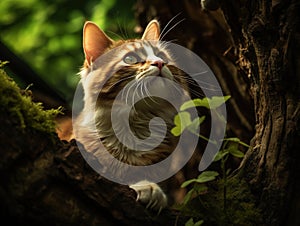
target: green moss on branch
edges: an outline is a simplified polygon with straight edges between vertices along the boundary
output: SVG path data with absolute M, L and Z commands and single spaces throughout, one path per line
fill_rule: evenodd
M 25 128 L 47 133 L 51 134 L 55 134 L 55 123 L 54 118 L 61 112 L 61 108 L 48 110 L 44 110 L 41 103 L 34 103 L 30 95 L 30 91 L 21 91 L 17 84 L 10 78 L 2 68 L 0 68 L 0 100 L 1 106 L 0 111 L 0 115 L 6 116 L 6 118 L 14 121 L 15 126 L 25 132 Z M 0 67 L 4 64 L 2 63 Z

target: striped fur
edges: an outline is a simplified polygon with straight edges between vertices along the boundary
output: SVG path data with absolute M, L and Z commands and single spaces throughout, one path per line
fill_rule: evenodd
M 150 165 L 160 161 L 169 156 L 177 145 L 178 139 L 169 132 L 173 126 L 173 119 L 176 113 L 175 109 L 167 101 L 157 98 L 146 98 L 138 103 L 131 111 L 129 121 L 132 133 L 137 137 L 141 139 L 146 139 L 150 134 L 149 127 L 149 123 L 152 118 L 157 117 L 162 118 L 165 122 L 167 126 L 167 133 L 162 143 L 157 147 L 149 151 L 140 151 L 129 148 L 121 143 L 116 136 L 112 128 L 111 117 L 111 109 L 117 95 L 129 82 L 138 82 L 142 83 L 145 78 L 161 76 L 175 82 L 187 90 L 187 85 L 184 78 L 184 74 L 172 64 L 172 57 L 167 50 L 164 43 L 156 40 L 135 39 L 131 40 L 109 41 L 110 45 L 103 49 L 100 56 L 93 61 L 89 60 L 85 61 L 84 66 L 81 72 L 81 80 L 84 90 L 84 108 L 77 120 L 75 128 L 81 128 L 74 132 L 77 139 L 82 143 L 87 151 L 92 153 L 98 158 L 103 160 L 105 157 L 104 153 L 107 151 L 113 156 L 120 161 L 132 165 Z M 164 87 L 163 84 L 156 84 L 152 87 L 150 83 L 146 83 L 139 88 L 130 91 L 134 93 L 141 92 L 146 92 L 150 89 L 164 89 L 172 98 L 174 87 Z M 131 65 L 124 62 L 124 57 L 129 53 L 134 53 L 141 61 Z M 121 114 L 126 103 L 117 103 L 117 108 L 121 119 L 125 116 Z M 156 60 L 163 61 L 164 64 L 160 72 L 157 67 L 152 65 Z M 108 170 L 115 170 L 122 177 L 122 171 L 120 171 L 117 162 Z M 124 139 L 130 139 L 124 130 Z M 104 147 L 99 148 L 100 140 Z M 132 98 L 128 92 L 127 95 Z M 186 91 L 185 95 L 189 96 Z

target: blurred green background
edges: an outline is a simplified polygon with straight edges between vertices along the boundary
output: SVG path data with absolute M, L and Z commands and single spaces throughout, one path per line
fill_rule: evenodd
M 50 0 L 0 0 L 0 40 L 17 55 L 33 68 L 42 79 L 59 92 L 68 103 L 71 103 L 74 91 L 79 79 L 78 73 L 84 61 L 84 55 L 82 49 L 82 31 L 83 25 L 86 20 L 90 20 L 96 23 L 111 37 L 115 39 L 117 38 L 116 34 L 126 38 L 135 37 L 134 29 L 136 25 L 134 11 L 134 6 L 135 0 L 90 0 L 86 1 L 82 0 L 58 0 L 54 1 Z

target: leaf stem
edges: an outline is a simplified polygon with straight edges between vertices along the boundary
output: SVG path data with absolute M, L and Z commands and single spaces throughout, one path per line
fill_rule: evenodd
M 206 137 L 191 130 L 189 130 L 190 132 L 204 140 L 215 145 L 217 145 L 217 141 L 213 140 L 210 140 Z

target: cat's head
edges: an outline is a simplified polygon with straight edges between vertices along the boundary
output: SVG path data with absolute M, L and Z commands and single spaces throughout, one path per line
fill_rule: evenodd
M 85 67 L 89 66 L 99 57 L 109 50 L 120 45 L 127 43 L 138 41 L 138 39 L 122 40 L 118 41 L 114 41 L 107 36 L 95 23 L 89 21 L 85 23 L 83 30 L 83 47 L 85 55 Z M 148 25 L 144 32 L 143 36 L 142 36 L 141 40 L 148 41 L 158 41 L 160 36 L 160 28 L 159 24 L 157 20 L 152 20 Z M 136 63 L 132 56 L 130 60 L 128 56 L 126 60 L 124 57 L 124 62 L 128 64 L 132 64 Z M 134 53 L 137 49 L 130 49 Z
M 141 39 L 135 39 L 114 41 L 110 38 L 93 22 L 86 22 L 83 31 L 83 47 L 85 55 L 85 61 L 84 68 L 81 74 L 85 89 L 90 89 L 97 83 L 106 83 L 102 86 L 101 93 L 113 93 L 115 88 L 122 87 L 132 80 L 140 80 L 150 76 L 157 76 L 169 79 L 182 84 L 182 77 L 178 76 L 178 70 L 171 66 L 172 57 L 166 48 L 165 42 L 160 42 L 160 26 L 157 20 L 152 20 L 146 28 Z M 90 72 L 96 71 L 99 70 L 99 73 L 95 73 L 94 78 L 89 79 L 90 83 L 85 84 L 85 81 Z M 110 79 L 106 79 L 108 75 Z

